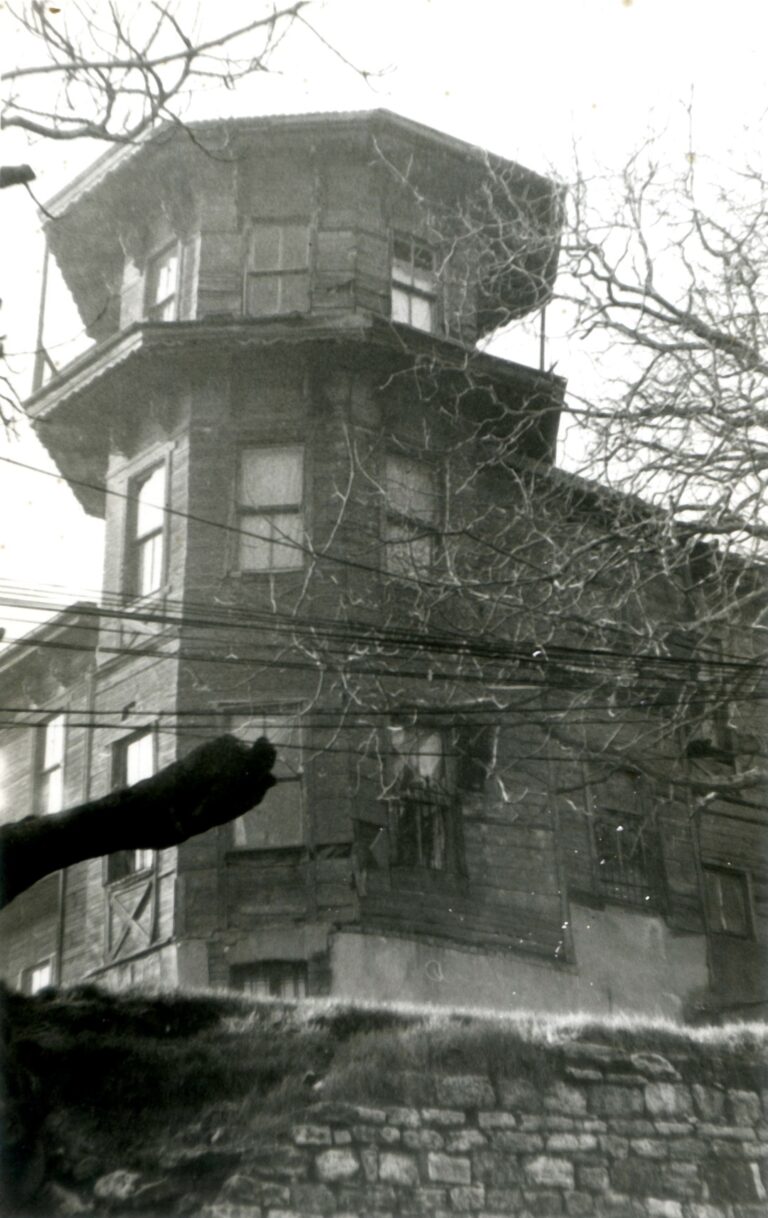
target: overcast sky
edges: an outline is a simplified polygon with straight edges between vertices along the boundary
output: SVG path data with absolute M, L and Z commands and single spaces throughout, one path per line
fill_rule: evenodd
M 649 131 L 658 132 L 660 157 L 684 156 L 686 132 L 685 105 L 692 101 L 696 153 L 726 162 L 757 155 L 766 105 L 765 52 L 768 18 L 763 0 L 505 0 L 328 0 L 315 5 L 310 15 L 326 38 L 352 63 L 381 74 L 369 86 L 304 33 L 288 36 L 279 57 L 280 76 L 256 76 L 235 94 L 222 92 L 195 99 L 194 113 L 251 114 L 369 108 L 383 106 L 567 181 L 574 145 L 584 161 L 619 167 Z M 66 487 L 49 477 L 0 462 L 0 620 L 10 640 L 24 632 L 23 611 L 3 603 L 49 593 L 57 605 L 96 592 L 100 582 L 100 525 L 84 517 Z M 2 191 L 2 298 L 6 348 L 22 394 L 29 391 L 29 356 L 34 347 L 41 244 L 35 205 L 22 188 Z M 36 193 L 45 200 L 104 148 L 80 143 L 28 143 L 20 134 L 5 133 L 1 163 L 31 162 L 37 174 Z M 51 470 L 52 466 L 22 419 L 14 435 L 0 434 L 0 456 Z M 555 342 L 559 373 L 578 377 L 583 351 Z M 217 16 L 228 7 L 235 23 L 248 18 L 250 0 L 215 0 Z M 61 339 L 77 334 L 77 322 L 58 302 L 53 311 Z M 5 16 L 5 55 L 18 55 Z M 557 317 L 549 323 L 557 340 Z

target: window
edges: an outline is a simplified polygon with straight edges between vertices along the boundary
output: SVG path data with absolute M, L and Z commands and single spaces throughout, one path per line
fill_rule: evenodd
M 27 995 L 32 995 L 53 984 L 53 967 L 51 959 L 36 964 L 22 971 L 21 978 L 21 991 Z
M 303 451 L 300 446 L 245 449 L 241 455 L 239 498 L 240 535 L 240 569 L 246 572 L 300 569 L 303 565 L 304 516 L 303 511 Z
M 641 775 L 629 769 L 614 769 L 599 776 L 593 776 L 591 792 L 593 817 L 592 826 L 598 888 L 603 895 L 611 899 L 648 908 L 660 904 L 663 888 L 663 876 L 657 831 L 645 807 L 645 794 Z
M 401 456 L 389 456 L 386 461 L 385 480 L 386 506 L 385 541 L 385 566 L 391 573 L 413 576 L 429 570 L 435 561 L 437 546 L 437 532 L 440 522 L 440 503 L 435 470 L 426 463 Z
M 151 728 L 135 733 L 114 745 L 113 762 L 113 786 L 118 787 L 130 786 L 152 775 L 156 769 L 156 753 L 155 734 Z M 111 882 L 141 872 L 150 870 L 154 866 L 155 852 L 151 849 L 142 848 L 117 852 L 107 859 L 107 880 Z
M 261 223 L 254 226 L 251 236 L 246 282 L 246 313 L 253 316 L 306 312 L 309 306 L 309 255 L 308 244 L 309 232 L 307 223 Z
M 168 321 L 175 320 L 178 315 L 178 299 L 179 261 L 178 246 L 174 244 L 161 252 L 150 260 L 147 269 L 147 316 L 153 320 Z
M 434 332 L 437 325 L 436 292 L 436 280 L 433 252 L 429 245 L 415 237 L 404 235 L 395 235 L 393 242 L 392 281 L 391 293 L 392 307 L 392 320 L 402 322 L 427 332 Z
M 458 870 L 460 854 L 459 806 L 456 797 L 452 757 L 447 734 L 437 729 L 393 725 L 390 729 L 391 752 L 390 837 L 390 861 L 394 866 L 419 867 L 435 871 Z
M 129 562 L 132 591 L 137 597 L 144 597 L 158 591 L 162 586 L 164 575 L 165 506 L 166 494 L 166 470 L 163 464 L 134 481 L 131 494 L 131 533 Z
M 704 866 L 703 871 L 706 915 L 708 927 L 712 932 L 745 937 L 751 936 L 752 931 L 751 903 L 748 876 L 743 872 L 723 868 Z
M 37 792 L 38 798 L 38 810 L 44 814 L 56 813 L 64 807 L 64 788 L 63 783 L 64 763 L 65 717 L 61 713 L 48 719 L 41 727 L 41 737 L 39 743 L 39 762 Z
M 231 981 L 234 988 L 260 998 L 301 999 L 307 995 L 307 969 L 305 961 L 281 960 L 268 960 L 245 965 L 233 966 L 231 973 Z
M 261 804 L 232 822 L 233 844 L 236 849 L 264 849 L 297 846 L 303 842 L 301 741 L 297 710 L 294 714 L 259 711 L 248 714 L 233 714 L 230 719 L 230 731 L 239 738 L 252 744 L 259 736 L 265 736 L 276 746 L 277 758 L 273 773 L 279 782 L 270 790 Z

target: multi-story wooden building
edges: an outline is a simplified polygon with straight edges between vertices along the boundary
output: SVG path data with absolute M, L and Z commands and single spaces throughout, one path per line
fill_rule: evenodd
M 201 739 L 227 729 L 278 743 L 280 782 L 257 811 L 171 850 L 125 854 L 74 866 L 16 899 L 1 920 L 4 976 L 33 990 L 52 980 L 235 986 L 276 995 L 328 994 L 557 1010 L 677 1012 L 723 995 L 724 958 L 731 962 L 730 991 L 745 1005 L 755 1000 L 765 916 L 759 806 L 735 823 L 697 804 L 678 714 L 703 662 L 687 629 L 697 588 L 688 563 L 660 554 L 649 511 L 552 468 L 564 384 L 558 376 L 483 354 L 482 336 L 546 302 L 557 263 L 559 193 L 546 179 L 387 112 L 222 122 L 158 133 L 137 148 L 111 151 L 54 200 L 49 244 L 95 343 L 60 370 L 43 354 L 27 412 L 86 510 L 106 517 L 103 604 L 76 606 L 0 658 L 4 816 L 45 813 L 149 774 Z

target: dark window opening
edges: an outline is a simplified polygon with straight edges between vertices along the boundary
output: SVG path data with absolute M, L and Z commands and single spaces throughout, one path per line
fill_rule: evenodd
M 598 891 L 606 898 L 645 908 L 659 908 L 663 898 L 663 870 L 657 829 L 646 807 L 646 795 L 642 775 L 629 769 L 614 769 L 592 780 L 593 840 Z
M 231 984 L 233 988 L 259 998 L 288 999 L 301 999 L 307 996 L 307 966 L 305 961 L 285 960 L 276 959 L 234 966 L 231 970 Z
M 399 455 L 387 457 L 385 474 L 386 511 L 385 534 L 385 564 L 388 571 L 413 578 L 429 571 L 434 564 L 437 552 L 438 529 L 441 522 L 441 509 L 437 475 L 433 467 L 425 462 Z
M 176 320 L 178 313 L 178 300 L 179 260 L 178 247 L 174 245 L 169 247 L 150 260 L 147 270 L 147 316 L 153 320 L 167 321 Z
M 749 882 L 746 873 L 723 868 L 710 867 L 704 866 L 703 872 L 707 925 L 713 933 L 726 934 L 742 937 L 750 937 L 752 933 L 752 921 Z
M 460 823 L 460 806 L 456 795 L 454 766 L 445 733 L 427 728 L 406 728 L 395 724 L 390 730 L 391 744 L 391 781 L 389 805 L 390 862 L 395 866 L 424 868 L 434 871 L 459 871 L 461 858 Z

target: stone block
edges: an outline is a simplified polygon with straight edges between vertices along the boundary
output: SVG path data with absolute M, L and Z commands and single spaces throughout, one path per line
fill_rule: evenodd
M 637 1072 L 652 1078 L 660 1078 L 664 1077 L 675 1078 L 679 1077 L 678 1071 L 670 1061 L 662 1055 L 651 1052 L 637 1052 L 630 1055 L 630 1063 Z
M 462 1153 L 487 1146 L 488 1142 L 484 1134 L 474 1129 L 467 1129 L 447 1134 L 445 1140 L 445 1150 L 450 1153 Z
M 378 1179 L 378 1151 L 374 1148 L 366 1147 L 360 1150 L 360 1160 L 364 1176 L 368 1183 L 375 1183 Z
M 494 1107 L 496 1103 L 495 1093 L 487 1077 L 479 1075 L 448 1075 L 435 1078 L 435 1086 L 438 1103 L 446 1107 L 473 1108 L 483 1108 Z
M 628 1139 L 620 1136 L 609 1134 L 597 1136 L 600 1148 L 606 1154 L 612 1158 L 620 1158 L 624 1157 L 628 1154 L 629 1144 Z
M 291 1207 L 302 1214 L 313 1213 L 323 1215 L 335 1213 L 337 1207 L 334 1192 L 324 1184 L 320 1184 L 305 1182 L 297 1182 L 291 1185 Z
M 452 1156 L 440 1153 L 428 1153 L 427 1158 L 427 1172 L 430 1180 L 450 1184 L 468 1184 L 471 1180 L 471 1171 L 470 1160 L 465 1157 Z
M 357 1121 L 367 1124 L 383 1124 L 387 1119 L 387 1112 L 383 1109 L 372 1107 L 354 1105 L 354 1111 Z
M 292 1131 L 294 1143 L 300 1146 L 331 1145 L 332 1141 L 331 1127 L 327 1125 L 311 1124 L 300 1124 L 294 1126 Z
M 578 1191 L 574 1191 L 565 1195 L 565 1209 L 569 1218 L 595 1218 L 596 1212 L 596 1200 L 593 1194 Z
M 402 1142 L 405 1148 L 411 1150 L 442 1150 L 444 1146 L 444 1136 L 432 1129 L 420 1128 L 418 1129 L 405 1129 L 402 1134 Z
M 347 1180 L 355 1176 L 360 1171 L 360 1164 L 357 1156 L 354 1151 L 344 1148 L 332 1148 L 324 1151 L 317 1155 L 315 1161 L 318 1177 L 323 1181 L 329 1181 Z
M 379 1178 L 382 1182 L 404 1186 L 416 1186 L 419 1182 L 419 1175 L 417 1163 L 412 1155 L 400 1153 L 382 1152 L 379 1159 Z
M 544 1138 L 539 1134 L 525 1133 L 512 1130 L 494 1130 L 489 1132 L 491 1144 L 493 1148 L 519 1153 L 528 1153 L 544 1149 Z
M 403 1215 L 417 1215 L 432 1214 L 447 1208 L 447 1190 L 442 1188 L 421 1187 L 413 1190 L 407 1194 L 401 1194 L 399 1213 Z
M 677 1201 L 669 1199 L 660 1199 L 649 1197 L 645 1202 L 648 1218 L 683 1218 L 683 1212 L 682 1205 Z
M 617 1160 L 610 1169 L 611 1182 L 615 1191 L 635 1196 L 649 1196 L 659 1191 L 659 1170 L 655 1163 L 644 1159 L 637 1158 L 633 1156 Z
M 517 1125 L 517 1119 L 513 1114 L 506 1112 L 481 1112 L 478 1115 L 478 1124 L 481 1129 L 508 1128 L 515 1128 Z
M 586 1097 L 582 1089 L 574 1087 L 562 1082 L 559 1082 L 547 1089 L 543 1097 L 543 1107 L 547 1110 L 556 1112 L 560 1114 L 573 1116 L 585 1114 L 587 1110 L 587 1104 Z
M 715 1123 L 723 1116 L 726 1094 L 723 1088 L 715 1086 L 707 1086 L 699 1084 L 693 1084 L 691 1090 L 696 1114 L 705 1121 Z
M 751 1142 L 756 1141 L 756 1135 L 754 1129 L 750 1126 L 736 1126 L 704 1123 L 699 1126 L 699 1133 L 704 1137 L 714 1138 L 737 1141 Z
M 731 1120 L 734 1125 L 753 1125 L 761 1120 L 761 1110 L 760 1097 L 756 1092 L 744 1090 L 731 1090 L 728 1094 L 728 1104 L 731 1116 Z
M 342 1146 L 346 1146 L 350 1144 L 352 1140 L 351 1134 L 348 1130 L 342 1129 L 336 1129 L 333 1133 L 333 1141 L 335 1145 Z
M 708 1190 L 708 1199 L 716 1203 L 725 1202 L 750 1204 L 760 1202 L 764 1205 L 766 1199 L 765 1190 L 758 1172 L 753 1169 L 756 1165 L 741 1161 L 721 1159 L 704 1162 L 701 1167 L 702 1175 Z
M 655 1138 L 634 1138 L 630 1140 L 630 1153 L 644 1159 L 660 1160 L 668 1157 L 668 1148 L 667 1144 L 664 1140 Z
M 420 1110 L 423 1123 L 440 1127 L 455 1127 L 466 1123 L 466 1116 L 464 1112 L 455 1109 L 433 1108 L 424 1108 Z
M 595 1150 L 598 1146 L 597 1139 L 594 1135 L 588 1134 L 562 1133 L 556 1133 L 548 1136 L 546 1140 L 546 1151 L 551 1152 L 583 1152 Z
M 401 1141 L 401 1132 L 396 1126 L 364 1125 L 353 1125 L 351 1129 L 352 1138 L 356 1142 L 367 1144 L 395 1145 Z
M 486 1188 L 486 1206 L 489 1214 L 499 1214 L 506 1218 L 510 1218 L 510 1215 L 518 1215 L 522 1208 L 522 1194 L 519 1189 L 497 1188 L 490 1189 Z
M 477 1181 L 494 1188 L 505 1188 L 519 1183 L 522 1178 L 522 1172 L 515 1158 L 510 1155 L 491 1150 L 482 1150 L 472 1153 L 472 1162 L 473 1178 Z
M 606 1192 L 610 1186 L 610 1180 L 607 1168 L 601 1165 L 587 1164 L 576 1164 L 576 1176 L 578 1187 L 582 1190 L 587 1190 L 591 1192 L 602 1193 Z
M 591 1112 L 601 1116 L 609 1116 L 628 1117 L 644 1112 L 644 1098 L 642 1090 L 638 1089 L 607 1084 L 597 1084 L 589 1087 L 589 1106 Z
M 382 1214 L 386 1211 L 397 1211 L 399 1204 L 399 1197 L 403 1195 L 390 1185 L 386 1184 L 368 1185 L 363 1187 L 355 1186 L 336 1186 L 338 1205 L 340 1209 L 353 1212 L 357 1216 L 371 1217 L 375 1214 Z
M 541 1092 L 530 1082 L 524 1080 L 501 1079 L 497 1083 L 501 1106 L 514 1113 L 525 1112 L 535 1113 L 541 1110 L 542 1106 Z
M 421 1117 L 418 1109 L 403 1107 L 387 1108 L 387 1123 L 397 1125 L 403 1128 L 415 1128 L 421 1125 Z
M 693 1113 L 693 1104 L 690 1089 L 684 1084 L 664 1082 L 654 1082 L 646 1085 L 645 1090 L 645 1100 L 648 1111 L 655 1116 L 687 1116 Z
M 481 1185 L 463 1186 L 453 1187 L 449 1190 L 452 1209 L 458 1212 L 476 1212 L 482 1210 L 485 1204 L 485 1188 Z
M 570 1189 L 574 1188 L 574 1169 L 572 1164 L 567 1160 L 545 1155 L 541 1155 L 527 1161 L 525 1165 L 525 1173 L 530 1182 L 542 1185 Z
M 286 1185 L 256 1179 L 243 1173 L 237 1173 L 226 1181 L 217 1198 L 219 1202 L 227 1201 L 261 1206 L 265 1208 L 290 1204 L 290 1188 Z

